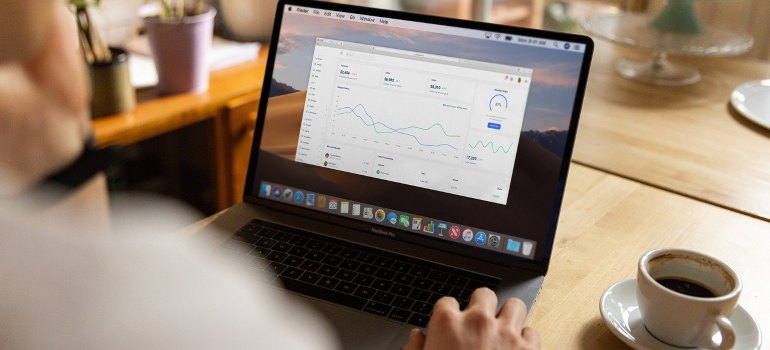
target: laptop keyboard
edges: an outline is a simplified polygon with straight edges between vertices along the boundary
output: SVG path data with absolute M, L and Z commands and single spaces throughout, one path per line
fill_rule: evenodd
M 488 287 L 493 290 L 499 281 L 488 277 L 465 272 L 453 271 L 445 267 L 383 251 L 377 250 L 330 238 L 281 227 L 253 220 L 238 231 L 232 238 L 247 248 L 248 254 L 261 261 L 260 266 L 275 274 L 266 274 L 270 282 L 279 282 L 285 289 L 316 298 L 421 327 L 427 326 L 434 303 L 443 296 L 454 296 L 462 309 L 467 306 L 471 292 L 478 287 Z

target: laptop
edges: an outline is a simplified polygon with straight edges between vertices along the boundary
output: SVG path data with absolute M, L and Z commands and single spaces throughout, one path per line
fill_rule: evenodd
M 464 308 L 473 290 L 484 285 L 494 290 L 501 302 L 510 297 L 522 298 L 531 310 L 548 269 L 593 48 L 591 39 L 581 36 L 315 1 L 281 0 L 278 4 L 242 204 L 232 207 L 214 221 L 214 226 L 229 232 L 274 274 L 264 282 L 283 288 L 319 309 L 337 329 L 345 349 L 401 349 L 413 326 L 426 327 L 434 302 L 444 295 L 454 296 Z

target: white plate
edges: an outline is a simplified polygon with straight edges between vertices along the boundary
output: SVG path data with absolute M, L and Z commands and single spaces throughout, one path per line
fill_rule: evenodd
M 731 95 L 731 104 L 739 113 L 748 119 L 770 130 L 770 79 L 767 80 L 754 81 L 743 84 L 735 89 Z
M 641 318 L 636 299 L 636 282 L 634 278 L 616 283 L 607 289 L 602 296 L 600 302 L 600 308 L 601 314 L 606 324 L 615 335 L 632 348 L 640 350 L 673 350 L 682 349 L 661 342 L 648 333 Z M 736 338 L 735 350 L 755 350 L 760 348 L 761 342 L 761 333 L 758 326 L 746 310 L 739 306 L 729 318 L 736 330 Z M 688 348 L 697 350 L 702 348 Z

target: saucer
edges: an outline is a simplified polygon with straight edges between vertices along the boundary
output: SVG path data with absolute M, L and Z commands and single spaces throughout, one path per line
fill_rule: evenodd
M 643 323 L 636 299 L 636 280 L 630 279 L 615 284 L 608 288 L 601 297 L 600 304 L 601 314 L 607 325 L 614 334 L 633 349 L 644 350 L 672 350 L 683 349 L 663 343 L 648 333 Z M 736 339 L 735 350 L 752 350 L 759 349 L 761 344 L 761 333 L 758 326 L 748 312 L 739 305 L 729 318 L 736 330 Z M 701 348 L 687 348 L 691 349 L 703 349 Z
M 733 107 L 743 116 L 757 124 L 770 130 L 770 79 L 749 82 L 741 85 L 734 90 L 731 95 L 730 101 Z

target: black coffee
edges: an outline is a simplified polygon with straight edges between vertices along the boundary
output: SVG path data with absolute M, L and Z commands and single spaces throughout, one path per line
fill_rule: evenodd
M 680 293 L 687 295 L 696 297 L 709 298 L 715 297 L 717 295 L 705 287 L 697 283 L 690 281 L 677 278 L 663 278 L 661 279 L 656 279 L 656 281 L 668 289 Z

